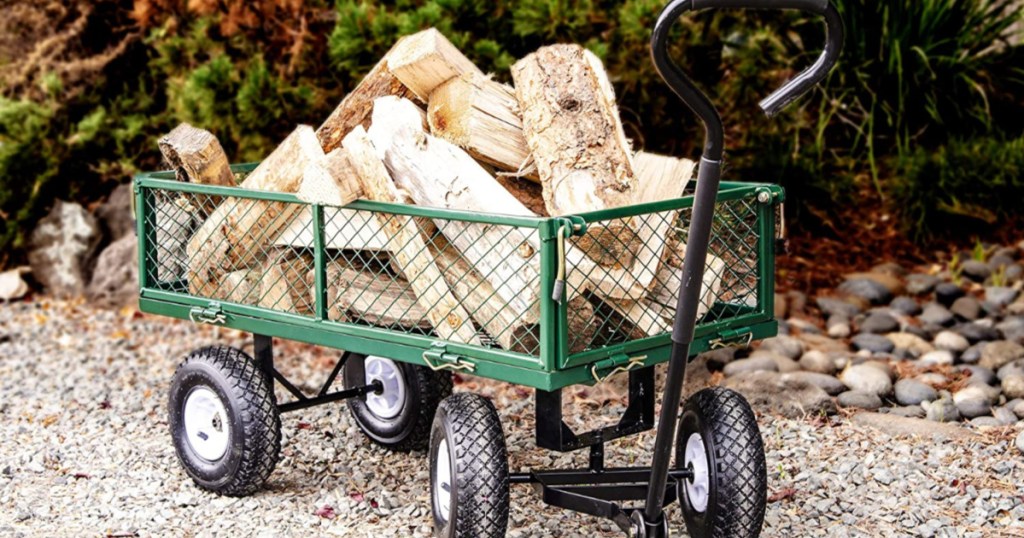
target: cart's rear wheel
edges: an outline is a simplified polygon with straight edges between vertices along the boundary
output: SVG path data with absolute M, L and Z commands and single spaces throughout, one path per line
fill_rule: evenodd
M 506 533 L 509 511 L 509 477 L 506 445 L 498 415 L 492 403 L 484 397 L 469 393 L 459 393 L 446 398 L 440 405 L 434 419 L 430 439 L 430 466 L 432 511 L 436 536 L 446 538 L 503 538 Z
M 380 384 L 380 390 L 348 401 L 351 413 L 359 428 L 375 443 L 395 451 L 425 450 L 428 445 L 431 423 L 439 403 L 452 392 L 452 375 L 447 372 L 436 372 L 423 366 L 414 365 L 381 357 L 352 354 L 346 362 L 343 377 L 345 389 L 376 383 Z
M 700 390 L 687 401 L 680 422 L 676 447 L 677 466 L 692 470 L 693 476 L 678 483 L 678 496 L 689 533 L 692 538 L 755 538 L 760 535 L 765 514 L 767 485 L 766 464 L 763 444 L 753 411 L 741 394 L 719 387 Z
M 169 424 L 176 453 L 184 469 L 197 485 L 207 490 L 226 495 L 241 496 L 251 494 L 261 487 L 274 469 L 279 457 L 281 436 L 279 415 L 271 382 L 251 357 L 238 349 L 222 346 L 213 346 L 193 351 L 179 367 L 173 377 L 169 397 Z

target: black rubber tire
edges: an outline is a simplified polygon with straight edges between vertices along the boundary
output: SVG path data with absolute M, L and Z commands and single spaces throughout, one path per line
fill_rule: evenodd
M 446 398 L 438 408 L 432 427 L 430 442 L 430 466 L 431 502 L 435 536 L 446 538 L 503 538 L 506 534 L 509 512 L 509 479 L 507 449 L 498 414 L 492 403 L 484 397 L 470 393 L 459 393 Z M 450 516 L 446 522 L 439 511 L 434 484 L 436 480 L 438 449 L 442 439 L 447 439 L 452 473 Z
M 348 399 L 348 407 L 357 425 L 371 441 L 392 451 L 405 452 L 428 449 L 431 425 L 438 405 L 451 394 L 453 383 L 451 373 L 441 371 L 436 372 L 426 367 L 398 361 L 394 361 L 400 368 L 406 386 L 406 400 L 402 409 L 396 417 L 388 419 L 379 417 L 368 408 L 363 397 Z M 343 374 L 343 382 L 346 389 L 361 386 L 365 383 L 364 366 L 366 355 L 353 354 L 347 359 Z
M 746 400 L 739 393 L 719 387 L 700 390 L 687 401 L 680 421 L 676 446 L 676 461 L 678 468 L 683 466 L 686 443 L 692 434 L 698 433 L 702 436 L 709 461 L 709 497 L 706 511 L 702 513 L 697 511 L 690 502 L 683 481 L 678 484 L 678 496 L 689 535 L 693 538 L 755 538 L 760 535 L 763 525 L 767 500 L 767 477 L 764 447 L 755 416 Z
M 236 496 L 249 495 L 262 487 L 278 462 L 281 445 L 281 424 L 272 383 L 251 357 L 239 349 L 223 346 L 210 346 L 193 351 L 176 370 L 171 383 L 168 407 L 170 431 L 177 456 L 183 468 L 200 488 L 223 495 Z M 192 447 L 187 437 L 183 418 L 185 403 L 190 393 L 198 387 L 206 387 L 216 394 L 228 416 L 225 421 L 229 437 L 227 453 L 214 462 L 201 457 Z

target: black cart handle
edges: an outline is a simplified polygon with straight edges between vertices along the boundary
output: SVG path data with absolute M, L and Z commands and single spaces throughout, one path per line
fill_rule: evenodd
M 654 28 L 651 45 L 653 61 L 659 73 L 669 86 L 701 119 L 705 125 L 707 137 L 705 144 L 704 156 L 712 160 L 720 160 L 723 147 L 723 131 L 720 118 L 705 95 L 697 89 L 690 78 L 669 57 L 667 48 L 669 31 L 674 22 L 686 12 L 707 9 L 789 9 L 802 11 L 824 17 L 826 25 L 826 42 L 822 53 L 814 64 L 758 103 L 768 116 L 773 116 L 821 82 L 835 65 L 840 55 L 844 38 L 843 21 L 835 7 L 826 0 L 675 0 L 664 9 Z

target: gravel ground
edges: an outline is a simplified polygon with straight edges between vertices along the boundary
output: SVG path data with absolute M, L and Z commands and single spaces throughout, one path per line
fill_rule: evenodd
M 365 440 L 341 405 L 316 408 L 284 416 L 284 454 L 265 491 L 246 499 L 220 498 L 196 489 L 179 468 L 168 436 L 165 412 L 166 389 L 176 364 L 190 349 L 215 342 L 250 347 L 240 332 L 205 328 L 125 311 L 94 310 L 84 305 L 41 300 L 0 306 L 0 536 L 331 536 L 429 536 L 428 466 L 424 454 L 400 455 L 388 453 Z M 1024 536 L 1024 463 L 1013 443 L 1017 427 L 999 428 L 954 441 L 892 436 L 855 424 L 844 415 L 797 420 L 760 416 L 767 452 L 771 498 L 763 536 Z M 533 448 L 530 392 L 508 385 L 466 378 L 455 389 L 477 391 L 493 398 L 501 412 L 514 468 L 581 465 L 585 454 L 560 455 Z M 609 523 L 545 507 L 529 488 L 514 485 L 509 536 L 619 536 Z M 334 355 L 312 346 L 278 345 L 280 369 L 310 389 L 327 374 Z M 615 442 L 609 464 L 646 464 L 653 434 Z M 622 405 L 606 391 L 588 389 L 576 393 L 576 406 L 612 418 Z M 674 535 L 684 535 L 680 514 L 670 511 Z

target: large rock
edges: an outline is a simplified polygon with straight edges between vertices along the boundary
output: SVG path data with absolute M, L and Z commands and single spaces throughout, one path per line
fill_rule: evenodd
M 838 395 L 837 400 L 839 405 L 844 408 L 852 408 L 863 409 L 873 411 L 882 407 L 882 401 L 878 395 L 870 392 L 856 391 L 847 391 Z
M 1018 359 L 1024 358 L 1024 347 L 1015 342 L 1003 341 L 989 342 L 982 350 L 982 355 L 978 365 L 993 371 L 1000 369 L 1003 366 Z
M 992 391 L 987 390 L 983 385 L 970 385 L 957 391 L 953 396 L 953 400 L 961 416 L 969 419 L 983 416 L 990 415 L 993 403 Z M 998 398 L 998 389 L 995 389 L 995 393 Z
M 98 259 L 93 278 L 88 287 L 87 292 L 89 299 L 108 306 L 123 306 L 137 303 L 139 293 L 138 282 L 138 266 L 137 241 L 135 235 L 126 235 L 103 250 Z
M 131 214 L 131 201 L 133 194 L 131 184 L 121 184 L 112 191 L 105 202 L 96 209 L 96 215 L 101 220 L 104 229 L 111 241 L 115 241 L 125 236 L 135 234 L 135 222 Z
M 30 239 L 31 249 L 28 256 L 34 278 L 42 284 L 47 292 L 59 297 L 74 297 L 83 295 L 94 265 L 96 251 L 103 237 L 97 220 L 78 204 L 58 200 L 48 215 L 40 220 Z
M 762 372 L 748 372 L 726 379 L 723 385 L 742 394 L 753 407 L 764 413 L 780 414 L 788 418 L 801 418 L 808 415 L 827 414 L 834 414 L 836 410 L 835 404 L 830 396 L 822 389 L 809 383 L 790 378 L 786 379 L 782 374 L 760 371 Z
M 819 387 L 831 396 L 834 396 L 847 391 L 847 387 L 838 379 L 833 376 L 824 374 L 807 371 L 784 373 L 782 377 L 786 381 L 791 380 L 806 383 Z
M 732 361 L 724 367 L 723 372 L 726 376 L 733 376 L 747 372 L 768 371 L 774 372 L 778 370 L 778 366 L 772 356 L 766 354 Z
M 892 382 L 888 374 L 881 369 L 868 364 L 858 364 L 847 369 L 841 374 L 840 379 L 846 386 L 853 390 L 872 393 L 882 397 L 890 394 L 893 388 Z

